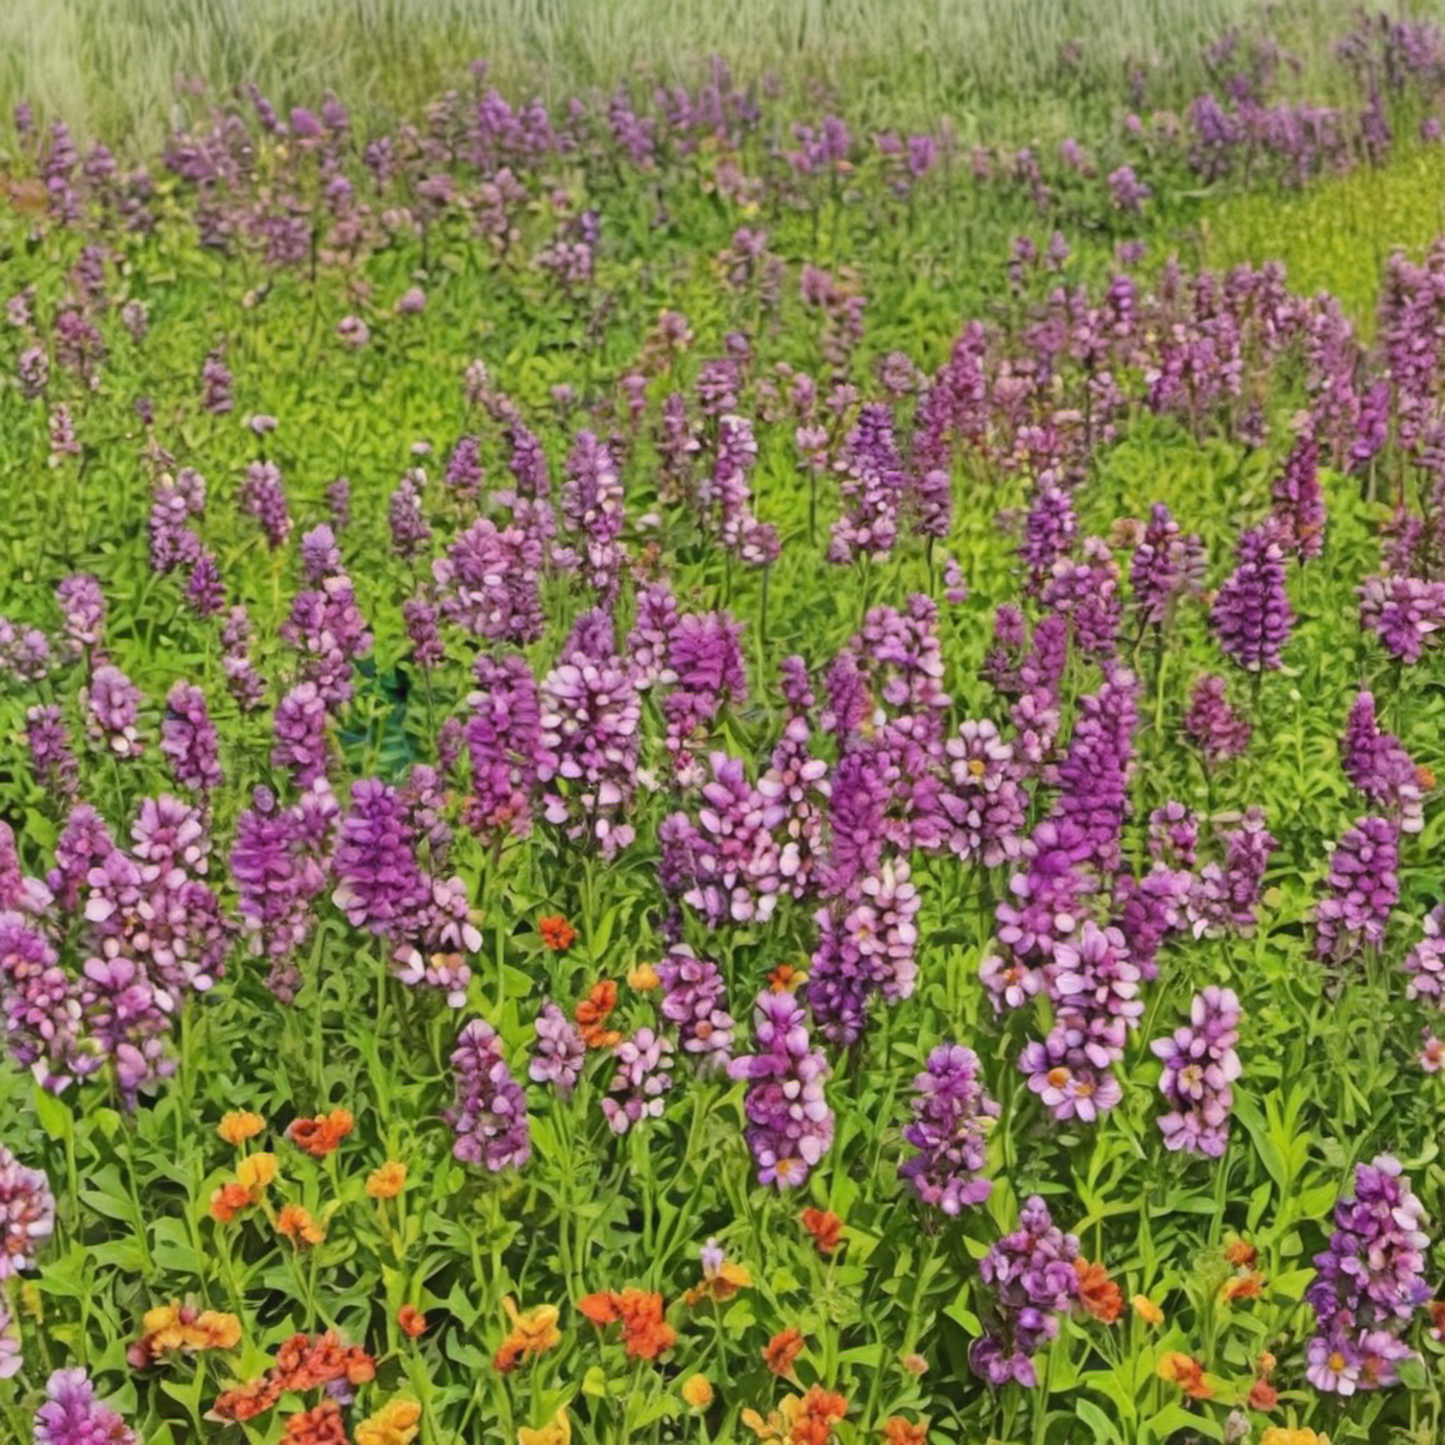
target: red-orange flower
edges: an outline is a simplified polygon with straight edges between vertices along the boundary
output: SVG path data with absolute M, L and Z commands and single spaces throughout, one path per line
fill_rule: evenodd
M 1222 1289 L 1223 1297 L 1229 1301 L 1257 1298 L 1263 1293 L 1264 1279 L 1257 1271 L 1252 1270 L 1247 1273 L 1235 1276 L 1225 1282 Z
M 883 1424 L 883 1435 L 886 1445 L 927 1445 L 927 1422 L 911 1422 L 902 1417 L 894 1416 L 888 1418 Z
M 406 1304 L 399 1309 L 397 1317 L 398 1325 L 408 1337 L 416 1338 L 424 1334 L 428 1327 L 426 1316 L 412 1304 Z
M 248 1207 L 252 1202 L 249 1192 L 239 1182 L 229 1181 L 212 1193 L 209 1207 L 212 1217 L 221 1224 L 230 1223 L 238 1212 Z
M 1224 1249 L 1224 1256 L 1229 1263 L 1238 1268 L 1250 1268 L 1256 1263 L 1257 1251 L 1254 1246 L 1235 1236 L 1231 1239 Z
M 606 1021 L 617 1005 L 618 987 L 615 981 L 604 979 L 594 985 L 585 999 L 575 1007 L 574 1016 L 581 1039 L 589 1048 L 611 1048 L 621 1041 L 622 1033 L 605 1028 Z
M 538 929 L 545 947 L 554 952 L 565 952 L 576 939 L 576 931 L 561 914 L 541 917 L 538 924 Z
M 524 1312 L 518 1312 L 515 1300 L 507 1295 L 502 1302 L 512 1327 L 494 1356 L 494 1366 L 501 1373 L 510 1373 L 524 1357 L 540 1355 L 561 1342 L 562 1337 L 558 1325 L 560 1312 L 555 1305 L 538 1305 Z
M 283 1445 L 349 1445 L 339 1405 L 333 1400 L 326 1400 L 315 1408 L 289 1417 L 282 1437 Z
M 278 1232 L 292 1241 L 298 1248 L 304 1244 L 314 1245 L 324 1241 L 325 1231 L 304 1207 L 294 1204 L 286 1204 L 279 1212 L 276 1222 Z
M 313 1340 L 305 1334 L 292 1335 L 278 1348 L 275 1365 L 260 1377 L 217 1398 L 210 1418 L 226 1421 L 243 1421 L 251 1419 L 270 1408 L 287 1392 L 304 1393 L 336 1380 L 345 1380 L 354 1387 L 370 1381 L 375 1375 L 375 1360 L 361 1347 L 343 1345 L 335 1332 L 327 1332 Z
M 1160 1378 L 1177 1383 L 1182 1391 L 1191 1398 L 1201 1400 L 1211 1398 L 1214 1390 L 1205 1380 L 1203 1366 L 1191 1357 L 1180 1352 L 1168 1352 L 1160 1358 L 1157 1369 Z
M 791 1375 L 795 1360 L 805 1347 L 805 1337 L 796 1329 L 791 1327 L 774 1335 L 762 1351 L 762 1356 L 769 1370 L 777 1376 Z
M 578 1308 L 587 1319 L 600 1326 L 616 1322 L 621 1324 L 626 1353 L 632 1358 L 654 1359 L 668 1349 L 676 1341 L 676 1332 L 664 1321 L 664 1307 L 661 1295 L 630 1287 L 620 1292 L 607 1291 L 589 1295 L 578 1301 Z
M 1102 1264 L 1089 1262 L 1081 1258 L 1075 1258 L 1073 1263 L 1079 1282 L 1079 1300 L 1086 1310 L 1104 1323 L 1113 1323 L 1120 1317 L 1124 1306 L 1122 1294 L 1115 1283 L 1110 1280 Z
M 831 1212 L 810 1207 L 803 1210 L 799 1217 L 804 1227 L 812 1237 L 819 1252 L 829 1256 L 841 1246 L 843 1222 L 840 1217 Z
M 848 1402 L 844 1396 L 826 1391 L 815 1384 L 805 1393 L 789 1434 L 790 1445 L 826 1445 L 831 1436 L 834 1423 L 847 1415 Z
M 774 992 L 789 992 L 794 991 L 807 981 L 808 974 L 790 964 L 785 963 L 777 966 L 769 973 L 767 979 L 770 990 Z
M 354 1125 L 354 1116 L 345 1108 L 336 1108 L 326 1115 L 294 1120 L 287 1131 L 288 1137 L 301 1149 L 317 1158 L 324 1158 L 336 1149 L 344 1138 L 352 1132 Z
M 1260 1378 L 1255 1381 L 1247 1397 L 1247 1402 L 1252 1409 L 1262 1412 L 1273 1410 L 1278 1402 L 1278 1391 L 1264 1379 Z

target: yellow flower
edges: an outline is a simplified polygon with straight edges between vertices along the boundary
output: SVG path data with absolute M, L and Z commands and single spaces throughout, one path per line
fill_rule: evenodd
M 1272 1426 L 1263 1431 L 1259 1445 L 1330 1445 L 1329 1437 L 1318 1434 L 1313 1430 L 1305 1427 L 1292 1428 Z
M 558 1410 L 553 1420 L 539 1429 L 520 1427 L 518 1431 L 518 1445 L 570 1445 L 571 1439 L 570 1421 L 564 1407 Z M 357 1445 L 364 1445 L 359 1439 Z
M 650 963 L 643 963 L 632 968 L 627 975 L 627 981 L 630 987 L 636 991 L 643 992 L 653 991 L 659 987 L 660 981 L 655 969 Z
M 238 1182 L 254 1198 L 275 1180 L 278 1170 L 277 1159 L 274 1154 L 264 1152 L 247 1156 L 239 1161 L 236 1172 Z
M 280 1211 L 276 1221 L 277 1230 L 292 1241 L 298 1248 L 303 1244 L 318 1244 L 325 1239 L 325 1231 L 304 1207 L 294 1204 L 286 1204 Z
M 198 1311 L 192 1307 L 172 1304 L 153 1308 L 143 1315 L 143 1336 L 138 1347 L 146 1352 L 153 1361 L 168 1350 L 233 1349 L 241 1339 L 241 1326 L 236 1316 L 213 1311 Z
M 1144 1294 L 1136 1294 L 1131 1301 L 1132 1306 L 1137 1316 L 1150 1326 L 1160 1326 L 1164 1320 L 1164 1315 L 1162 1310 Z
M 539 1355 L 560 1343 L 562 1337 L 558 1325 L 561 1311 L 554 1305 L 540 1305 L 519 1313 L 514 1298 L 508 1296 L 503 1298 L 503 1305 L 511 1324 L 511 1329 L 494 1358 L 494 1365 L 501 1373 L 509 1373 L 524 1357 Z
M 366 1183 L 366 1193 L 371 1197 L 377 1199 L 390 1199 L 396 1197 L 404 1187 L 408 1174 L 407 1166 L 399 1161 L 389 1160 L 371 1173 Z
M 421 1407 L 417 1402 L 404 1399 L 395 1399 L 357 1426 L 355 1433 L 355 1445 L 411 1445 L 418 1435 Z
M 684 1401 L 690 1406 L 697 1409 L 704 1409 L 711 1404 L 714 1397 L 713 1387 L 704 1375 L 696 1373 L 686 1379 L 681 1387 L 681 1394 Z
M 262 1118 L 255 1113 L 243 1111 L 231 1111 L 224 1115 L 216 1131 L 224 1141 L 236 1147 L 261 1133 L 265 1126 Z

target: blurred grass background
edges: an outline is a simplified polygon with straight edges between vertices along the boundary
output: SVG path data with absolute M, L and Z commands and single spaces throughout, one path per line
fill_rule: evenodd
M 1263 8 L 1254 0 L 730 0 L 308 0 L 12 0 L 0 6 L 0 101 L 30 100 L 43 118 L 63 114 L 78 135 L 153 147 L 168 125 L 179 77 L 204 79 L 214 95 L 252 79 L 280 105 L 313 104 L 331 88 L 364 119 L 411 113 L 449 86 L 467 84 L 466 62 L 485 57 L 498 84 L 550 100 L 644 76 L 696 82 L 709 55 L 722 54 L 742 80 L 772 74 L 787 87 L 828 86 L 847 93 L 850 115 L 864 122 L 923 125 L 949 112 L 967 138 L 987 130 L 990 139 L 1063 136 L 1101 105 L 1117 112 L 1135 67 L 1148 73 L 1151 105 L 1187 98 L 1206 83 L 1200 49 L 1231 25 L 1273 29 L 1310 71 L 1350 17 L 1350 0 L 1290 0 Z

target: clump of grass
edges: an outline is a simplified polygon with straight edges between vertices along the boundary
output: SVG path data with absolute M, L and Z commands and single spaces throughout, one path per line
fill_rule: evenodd
M 1333 292 L 1363 335 L 1372 335 L 1385 260 L 1398 247 L 1417 257 L 1435 237 L 1445 232 L 1445 192 L 1440 188 L 1441 150 L 1435 145 L 1400 146 L 1385 165 L 1361 167 L 1300 192 L 1245 191 L 1217 199 L 1199 225 L 1203 263 L 1218 268 L 1277 259 L 1286 265 L 1293 289 L 1312 294 L 1324 290 Z
M 611 88 L 642 76 L 695 81 L 707 57 L 720 53 L 748 78 L 772 73 L 786 85 L 847 90 L 850 113 L 875 124 L 923 124 L 952 113 L 966 135 L 983 127 L 1025 139 L 1063 136 L 1095 116 L 1120 110 L 1128 77 L 1137 68 L 1148 74 L 1151 104 L 1183 100 L 1207 83 L 1200 48 L 1233 24 L 1257 29 L 1262 18 L 1254 0 L 1051 0 L 769 0 L 672 0 L 663 25 L 653 0 L 260 0 L 52 0 L 0 9 L 0 102 L 33 101 L 43 115 L 63 115 L 79 133 L 153 145 L 168 124 L 178 78 L 200 78 L 215 95 L 253 79 L 280 105 L 312 104 L 330 87 L 366 117 L 412 113 L 447 85 L 465 81 L 465 61 L 484 56 L 499 80 L 555 101 L 576 91 Z M 1263 18 L 1313 70 L 1322 42 L 1349 13 L 1345 0 L 1288 0 Z

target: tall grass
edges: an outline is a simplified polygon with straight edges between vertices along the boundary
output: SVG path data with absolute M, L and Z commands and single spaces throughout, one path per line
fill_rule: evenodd
M 330 87 L 364 116 L 386 118 L 466 80 L 465 62 L 484 56 L 500 82 L 552 98 L 648 76 L 695 81 L 706 57 L 719 53 L 748 78 L 772 73 L 785 83 L 847 87 L 851 112 L 880 123 L 909 124 L 950 112 L 967 135 L 984 114 L 1014 116 L 1023 135 L 1065 130 L 1102 92 L 1118 100 L 1133 66 L 1150 72 L 1152 99 L 1204 83 L 1200 47 L 1230 25 L 1271 23 L 1307 54 L 1348 10 L 1348 0 L 1292 0 L 1265 13 L 1255 0 L 233 0 L 231 0 L 13 0 L 0 7 L 0 102 L 29 99 L 43 116 L 64 115 L 81 136 L 102 135 L 141 146 L 155 142 L 171 117 L 178 77 L 201 78 L 216 95 L 252 79 L 281 105 L 313 103 Z

